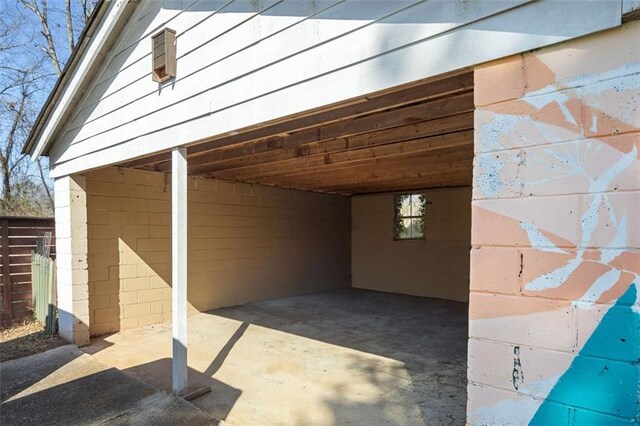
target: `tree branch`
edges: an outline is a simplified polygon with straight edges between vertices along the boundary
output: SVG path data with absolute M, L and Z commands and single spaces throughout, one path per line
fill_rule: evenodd
M 74 51 L 74 41 L 73 22 L 71 8 L 71 0 L 65 0 L 65 11 L 66 21 L 67 39 L 70 53 Z
M 55 209 L 55 206 L 53 197 L 51 193 L 51 188 L 50 188 L 44 175 L 43 169 L 40 157 L 37 161 L 38 169 L 41 181 L 46 193 L 49 202 L 52 209 Z
M 22 96 L 20 100 L 20 103 L 16 111 L 9 131 L 6 138 L 5 149 L 3 153 L 0 149 L 0 159 L 2 171 L 3 191 L 3 198 L 10 199 L 12 195 L 11 192 L 11 182 L 12 168 L 10 164 L 15 145 L 15 138 L 24 113 L 27 100 L 27 95 L 25 90 L 22 90 Z
M 57 75 L 60 76 L 62 72 L 55 46 L 53 36 L 50 30 L 48 18 L 48 9 L 46 0 L 42 0 L 42 8 L 39 7 L 36 0 L 20 0 L 23 5 L 34 13 L 40 21 L 42 29 L 42 33 L 47 43 L 48 48 L 45 51 L 50 59 Z

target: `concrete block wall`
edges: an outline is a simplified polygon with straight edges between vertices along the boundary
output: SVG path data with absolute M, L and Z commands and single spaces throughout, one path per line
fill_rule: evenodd
M 640 45 L 640 22 L 635 21 L 620 28 L 479 66 L 475 71 L 476 128 L 472 222 L 471 281 L 468 380 L 468 423 L 475 425 L 504 424 L 633 424 L 640 421 L 639 395 L 640 327 Z
M 59 333 L 62 338 L 80 345 L 89 344 L 89 325 L 90 321 L 89 308 L 87 246 L 86 182 L 83 176 L 73 175 L 56 179 L 54 183 L 56 240 L 56 265 Z
M 88 199 L 87 206 L 89 242 L 89 303 L 91 315 L 90 322 L 91 336 L 170 320 L 171 306 L 171 248 L 170 231 L 171 225 L 169 180 L 162 174 L 132 171 L 110 167 L 86 174 Z
M 350 200 L 344 197 L 198 178 L 189 178 L 188 251 L 188 300 L 191 312 L 202 311 L 260 300 L 350 286 Z M 171 199 L 170 176 L 160 173 L 110 167 L 86 174 L 88 199 L 89 267 L 89 303 L 91 314 L 91 334 L 95 335 L 171 320 Z
M 469 288 L 469 253 L 471 229 L 471 187 L 425 191 L 429 204 L 426 209 L 426 232 L 424 240 L 393 241 L 394 196 L 390 194 L 356 196 L 352 197 L 352 287 L 427 297 L 433 297 L 468 302 Z

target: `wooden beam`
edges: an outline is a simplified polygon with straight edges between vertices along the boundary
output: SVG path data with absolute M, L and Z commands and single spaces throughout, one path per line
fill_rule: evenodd
M 306 174 L 318 172 L 333 171 L 347 167 L 351 167 L 364 164 L 369 164 L 376 160 L 415 156 L 420 154 L 433 153 L 442 150 L 473 145 L 473 130 L 464 131 L 375 146 L 361 149 L 344 151 L 329 154 L 291 160 L 285 163 L 269 163 L 261 165 L 243 168 L 222 170 L 209 175 L 221 179 L 258 180 L 271 177 L 285 176 L 302 173 Z
M 345 107 L 333 107 L 325 111 L 311 112 L 305 112 L 302 117 L 269 126 L 265 126 L 246 133 L 224 138 L 225 140 L 222 145 L 215 141 L 193 144 L 189 148 L 189 153 L 194 155 L 227 145 L 232 145 L 239 142 L 248 142 L 273 135 L 286 134 L 343 120 L 365 114 L 369 114 L 399 106 L 466 92 L 473 91 L 473 74 L 470 72 L 433 82 L 406 88 L 401 91 L 396 91 L 385 94 L 367 96 L 357 101 L 355 100 L 348 101 Z
M 353 183 L 331 186 L 313 186 L 309 185 L 305 187 L 295 186 L 286 186 L 287 188 L 312 191 L 335 194 L 346 195 L 386 192 L 408 191 L 419 189 L 428 189 L 450 187 L 467 187 L 472 185 L 472 165 L 466 165 L 453 166 L 447 171 L 437 171 L 432 174 L 426 172 L 420 176 L 412 177 L 405 177 L 398 179 L 388 179 L 377 181 Z
M 122 167 L 131 168 L 154 169 L 157 164 L 167 162 L 171 162 L 171 151 L 162 151 L 164 152 L 157 153 L 139 158 L 123 163 L 118 166 Z
M 271 185 L 293 187 L 310 185 L 316 187 L 322 185 L 332 186 L 342 183 L 349 184 L 369 181 L 373 179 L 391 179 L 399 177 L 409 177 L 427 171 L 442 167 L 452 161 L 473 161 L 473 145 L 467 146 L 443 149 L 436 152 L 420 152 L 395 158 L 374 158 L 365 163 L 351 166 L 347 165 L 327 166 L 321 170 L 305 171 L 293 174 L 269 177 L 260 177 L 253 180 L 249 179 L 245 181 Z
M 473 154 L 473 73 L 465 73 L 384 93 L 379 93 L 313 112 L 308 111 L 283 121 L 273 122 L 232 135 L 223 135 L 193 144 L 188 148 L 189 159 L 188 174 L 293 188 L 350 194 L 371 191 L 377 188 L 392 190 L 430 186 L 470 185 Z M 166 152 L 126 163 L 135 167 L 169 172 L 174 165 L 167 162 Z
M 444 98 L 399 109 L 395 109 L 352 119 L 343 120 L 304 130 L 283 136 L 274 136 L 257 141 L 215 150 L 210 152 L 204 152 L 194 153 L 189 149 L 190 163 L 192 167 L 241 156 L 250 155 L 286 148 L 293 148 L 312 143 L 388 129 L 408 124 L 450 116 L 473 111 L 474 107 L 472 92 Z M 161 171 L 167 167 L 160 164 L 157 169 Z
M 418 188 L 429 188 L 455 185 L 462 186 L 467 186 L 471 185 L 472 179 L 472 163 L 463 161 L 453 161 L 439 165 L 439 167 L 428 170 L 416 171 L 392 178 L 373 178 L 369 180 L 345 182 L 336 182 L 333 184 L 326 182 L 324 184 L 315 186 L 313 190 L 324 192 L 347 194 L 369 192 L 381 192 L 397 190 L 406 190 Z
M 385 179 L 373 180 L 370 182 L 363 181 L 341 182 L 326 182 L 322 184 L 314 183 L 301 184 L 288 182 L 284 183 L 278 183 L 278 187 L 319 192 L 345 195 L 349 195 L 355 193 L 366 193 L 413 189 L 414 188 L 431 188 L 454 185 L 463 186 L 470 186 L 472 182 L 471 174 L 473 170 L 471 166 L 461 164 L 454 168 L 453 166 L 447 171 L 436 171 L 431 175 L 426 174 L 403 178 L 396 180 Z
M 258 183 L 281 186 L 298 186 L 302 187 L 311 186 L 318 188 L 340 186 L 350 186 L 364 182 L 378 182 L 392 179 L 416 177 L 441 170 L 445 170 L 459 163 L 468 164 L 472 163 L 472 153 L 465 158 L 457 154 L 430 156 L 420 163 L 406 159 L 399 161 L 372 162 L 368 164 L 334 170 L 327 170 L 320 172 L 262 178 Z
M 348 192 L 327 191 L 327 192 L 345 195 L 365 194 L 389 192 L 410 191 L 429 189 L 447 188 L 464 187 L 468 187 L 472 185 L 472 181 L 471 177 L 462 177 L 463 171 L 471 173 L 471 169 L 459 171 L 451 174 L 450 176 L 444 175 L 434 178 L 407 180 L 400 182 L 387 182 L 383 184 L 362 185 L 355 187 L 351 187 Z
M 274 136 L 250 143 L 246 143 L 194 154 L 189 149 L 190 174 L 201 174 L 207 171 L 207 164 L 236 157 L 249 156 L 280 149 L 295 148 L 306 144 L 361 134 L 365 134 L 372 131 L 379 131 L 403 125 L 422 122 L 427 120 L 445 117 L 473 111 L 473 93 L 462 94 L 408 107 L 336 122 L 318 127 L 308 129 L 285 136 Z M 154 169 L 158 171 L 168 171 L 169 165 L 161 162 Z
M 187 157 L 186 148 L 182 147 L 172 149 L 172 318 L 173 348 L 172 369 L 173 393 L 180 396 L 187 388 L 187 177 Z
M 270 150 L 249 155 L 239 155 L 232 158 L 205 163 L 204 160 L 200 166 L 190 166 L 189 174 L 200 174 L 204 172 L 214 172 L 219 170 L 238 169 L 246 169 L 254 167 L 263 167 L 268 164 L 281 166 L 296 162 L 302 158 L 307 158 L 392 143 L 431 136 L 444 133 L 473 129 L 473 112 L 468 112 L 462 114 L 399 126 L 381 131 L 377 131 L 351 136 L 337 138 L 326 141 L 320 141 L 292 147 Z
M 473 89 L 473 73 L 467 70 L 440 77 L 436 80 L 432 79 L 407 85 L 400 89 L 389 90 L 346 101 L 339 104 L 320 108 L 277 120 L 271 123 L 264 123 L 259 126 L 246 129 L 240 129 L 232 134 L 224 134 L 191 143 L 189 147 L 189 154 L 193 155 L 219 148 L 238 144 L 249 143 L 275 135 L 284 135 L 321 125 L 408 104 L 429 100 L 459 93 L 467 92 Z M 154 168 L 170 161 L 167 152 L 162 152 L 120 164 L 124 167 L 137 167 L 150 166 Z M 166 165 L 162 166 L 167 170 Z

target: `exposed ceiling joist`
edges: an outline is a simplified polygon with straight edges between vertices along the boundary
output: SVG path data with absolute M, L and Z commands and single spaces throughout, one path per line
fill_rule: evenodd
M 215 138 L 192 145 L 188 149 L 189 173 L 193 175 L 332 193 L 351 194 L 437 187 L 470 185 L 473 153 L 473 77 L 471 71 L 456 75 L 448 76 L 409 87 L 370 96 L 292 119 L 233 135 Z M 121 166 L 160 171 L 170 171 L 169 153 L 160 154 L 128 162 Z

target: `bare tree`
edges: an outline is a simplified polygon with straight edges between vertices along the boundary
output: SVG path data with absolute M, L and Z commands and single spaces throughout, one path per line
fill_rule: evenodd
M 23 87 L 20 93 L 20 97 L 18 103 L 8 103 L 6 107 L 7 113 L 13 113 L 13 119 L 7 135 L 4 149 L 0 154 L 0 163 L 2 170 L 3 192 L 3 198 L 7 200 L 11 199 L 12 195 L 11 177 L 15 169 L 19 164 L 20 160 L 13 162 L 11 161 L 14 156 L 14 151 L 17 133 L 24 123 L 25 117 L 25 106 L 28 96 Z
M 66 20 L 67 40 L 70 52 L 72 52 L 74 48 L 75 43 L 74 42 L 73 19 L 71 5 L 71 0 L 65 0 L 65 16 Z
M 63 9 L 60 0 L 48 4 L 46 0 L 19 0 L 14 6 L 0 2 L 0 171 L 2 176 L 1 185 L 0 214 L 51 214 L 53 207 L 52 185 L 45 172 L 48 167 L 46 159 L 33 163 L 20 152 L 34 123 L 37 112 L 62 71 L 65 62 L 75 47 L 78 36 L 76 31 L 83 28 L 95 4 L 96 0 L 65 0 Z
M 0 168 L 2 175 L 2 202 L 0 206 L 3 212 L 15 214 L 33 214 L 42 211 L 45 193 L 48 202 L 44 209 L 49 210 L 54 206 L 46 180 L 42 181 L 42 191 L 34 191 L 33 178 L 27 157 L 21 154 L 21 147 L 33 123 L 34 112 L 32 102 L 33 94 L 39 89 L 37 82 L 45 77 L 39 73 L 40 63 L 36 63 L 27 68 L 19 69 L 0 65 L 3 73 L 2 96 L 0 96 L 0 113 L 3 118 L 2 122 L 4 139 L 0 149 Z
M 87 23 L 92 11 L 95 7 L 96 3 L 96 0 L 79 0 L 80 5 L 82 10 L 82 17 L 83 21 L 85 24 Z
M 21 3 L 36 16 L 42 29 L 41 33 L 47 46 L 45 51 L 51 62 L 57 75 L 60 76 L 63 67 L 60 60 L 61 56 L 56 47 L 56 40 L 51 29 L 51 24 L 49 18 L 49 7 L 46 0 L 20 0 Z M 66 29 L 66 42 L 68 49 L 66 56 L 70 55 L 75 46 L 76 35 L 74 31 L 74 17 L 71 0 L 65 0 L 65 8 L 64 12 Z M 90 16 L 92 10 L 96 4 L 96 0 L 78 0 L 81 11 L 80 21 L 82 26 L 86 24 Z
M 62 72 L 55 45 L 54 38 L 51 32 L 49 23 L 48 6 L 46 0 L 41 0 L 40 5 L 37 0 L 19 0 L 23 5 L 34 13 L 40 22 L 42 29 L 42 34 L 47 44 L 46 53 L 50 59 L 55 71 L 58 76 L 60 76 Z
M 39 190 L 33 183 L 40 179 L 32 173 L 33 167 L 20 152 L 32 125 L 35 114 L 34 107 L 34 94 L 41 90 L 40 83 L 47 78 L 47 74 L 42 72 L 42 60 L 37 57 L 24 57 L 24 52 L 31 40 L 20 36 L 19 31 L 21 24 L 17 19 L 8 24 L 6 19 L 0 19 L 0 136 L 2 140 L 0 147 L 0 170 L 2 177 L 2 197 L 0 208 L 4 213 L 21 214 L 36 214 L 42 210 L 45 201 L 41 195 L 48 194 L 49 190 L 46 180 L 42 182 L 44 191 Z M 53 206 L 52 199 L 49 199 L 44 208 L 49 211 Z

